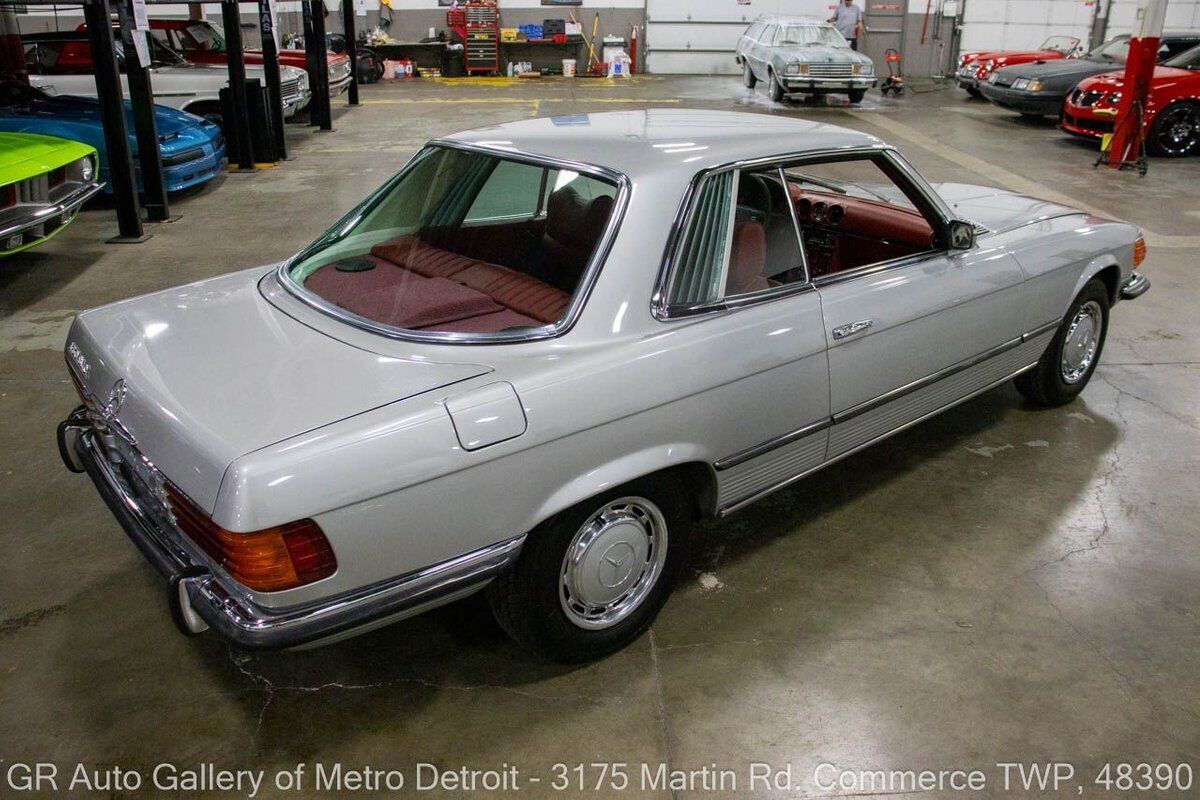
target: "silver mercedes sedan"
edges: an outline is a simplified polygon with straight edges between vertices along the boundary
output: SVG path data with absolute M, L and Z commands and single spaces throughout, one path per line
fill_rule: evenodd
M 832 24 L 810 17 L 787 17 L 765 16 L 755 21 L 739 39 L 735 49 L 735 60 L 742 67 L 744 85 L 752 90 L 760 80 L 767 84 L 770 99 L 778 103 L 790 94 L 847 94 L 851 103 L 860 103 L 868 89 L 877 84 L 874 65 L 869 57 L 852 49 L 840 32 Z
M 65 359 L 83 403 L 59 425 L 58 444 L 68 469 L 86 472 L 126 533 L 166 579 L 172 614 L 185 633 L 211 631 L 245 648 L 311 646 L 365 631 L 483 589 L 502 627 L 535 652 L 566 662 L 597 658 L 629 643 L 651 623 L 685 564 L 693 521 L 726 514 L 1009 379 L 1036 405 L 1067 404 L 1086 387 L 1101 355 L 1113 305 L 1146 291 L 1143 239 L 1131 225 L 993 188 L 926 182 L 896 150 L 872 136 L 828 125 L 755 114 L 658 109 L 518 121 L 431 140 L 392 178 L 314 242 L 284 263 L 250 269 L 83 312 L 69 331 Z

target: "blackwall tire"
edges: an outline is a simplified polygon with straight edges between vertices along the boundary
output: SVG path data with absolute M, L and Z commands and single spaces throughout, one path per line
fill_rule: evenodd
M 1108 326 L 1110 304 L 1107 286 L 1100 279 L 1093 279 L 1087 283 L 1073 302 L 1050 343 L 1035 367 L 1014 379 L 1014 383 L 1019 392 L 1030 401 L 1043 406 L 1058 406 L 1069 402 L 1079 395 L 1094 373 L 1101 356 Z
M 746 88 L 753 89 L 757 83 L 757 79 L 747 61 L 743 61 L 743 83 Z
M 672 586 L 687 560 L 692 521 L 683 483 L 669 474 L 642 479 L 588 500 L 559 513 L 530 532 L 515 565 L 490 583 L 485 593 L 498 623 L 520 644 L 539 655 L 565 664 L 594 660 L 628 645 L 650 625 L 669 595 Z
M 1174 158 L 1200 154 L 1200 103 L 1184 101 L 1175 103 L 1162 110 L 1155 118 L 1147 138 L 1147 148 L 1152 155 Z

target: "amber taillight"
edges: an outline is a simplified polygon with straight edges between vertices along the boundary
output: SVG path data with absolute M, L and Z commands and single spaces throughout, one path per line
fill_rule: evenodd
M 332 575 L 337 569 L 336 559 L 328 541 L 318 525 L 309 518 L 250 533 L 238 533 L 225 530 L 215 523 L 188 498 L 173 485 L 167 483 L 165 490 L 169 508 L 180 530 L 227 570 L 233 579 L 253 590 L 268 592 L 289 589 L 308 584 Z
M 1140 266 L 1144 262 L 1147 250 L 1145 241 L 1143 237 L 1139 236 L 1134 244 L 1133 253 L 1133 263 L 1134 267 Z

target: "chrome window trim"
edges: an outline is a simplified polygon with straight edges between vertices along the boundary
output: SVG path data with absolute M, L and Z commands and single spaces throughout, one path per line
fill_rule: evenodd
M 319 238 L 295 255 L 281 263 L 275 272 L 277 282 L 295 299 L 339 321 L 369 332 L 400 340 L 436 344 L 511 344 L 559 337 L 568 332 L 577 322 L 590 295 L 601 268 L 610 251 L 626 212 L 631 192 L 631 182 L 627 175 L 611 168 L 499 147 L 439 138 L 431 140 L 378 190 L 344 216 Z M 555 323 L 518 332 L 476 333 L 424 331 L 399 328 L 371 320 L 343 309 L 308 291 L 291 277 L 290 269 L 300 261 L 318 252 L 320 243 L 333 231 L 347 231 L 380 202 L 419 161 L 435 152 L 439 148 L 459 149 L 537 166 L 571 171 L 612 183 L 617 189 L 614 207 L 605 228 L 563 317 Z
M 840 280 L 849 279 L 921 261 L 933 255 L 944 255 L 953 251 L 935 248 L 925 252 L 865 266 L 853 271 L 811 278 L 798 221 L 793 203 L 792 213 L 800 245 L 806 280 L 731 299 L 690 306 L 670 306 L 667 300 L 670 274 L 673 269 L 676 252 L 692 215 L 698 188 L 708 176 L 727 170 L 778 169 L 782 172 L 786 167 L 828 160 L 887 159 L 910 185 L 930 206 L 944 227 L 955 218 L 949 206 L 893 147 L 882 142 L 872 145 L 856 145 L 812 151 L 788 153 L 729 162 L 704 169 L 693 176 L 677 210 L 656 278 L 650 306 L 652 316 L 661 323 L 709 314 L 716 314 L 801 293 Z

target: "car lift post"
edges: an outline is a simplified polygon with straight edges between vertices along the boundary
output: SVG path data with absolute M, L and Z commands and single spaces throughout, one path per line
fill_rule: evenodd
M 1146 170 L 1144 118 L 1151 80 L 1155 69 L 1168 0 L 1139 0 L 1137 10 L 1137 25 L 1131 37 L 1129 51 L 1125 66 L 1124 91 L 1119 104 L 1112 135 L 1103 140 L 1100 161 L 1115 169 L 1135 166 L 1144 175 Z
M 134 122 L 141 176 L 142 192 L 142 202 L 149 222 L 162 222 L 173 221 L 170 213 L 164 176 L 155 115 L 150 70 L 151 64 L 134 63 L 138 60 L 133 37 L 147 37 L 147 52 L 149 52 L 148 32 L 134 29 L 133 9 L 123 1 L 117 8 L 121 33 L 124 45 L 127 79 Z
M 272 125 L 275 130 L 275 149 L 278 159 L 288 159 L 284 125 L 281 86 L 275 23 L 272 5 L 273 0 L 258 0 L 258 8 L 265 79 L 268 95 Z
M 325 38 L 324 15 L 325 8 L 323 0 L 302 0 L 306 52 L 312 98 L 310 102 L 312 122 L 322 131 L 333 131 L 329 96 L 327 55 Z
M 112 184 L 118 221 L 119 235 L 106 241 L 112 243 L 136 243 L 150 238 L 143 230 L 138 205 L 138 199 L 130 149 L 125 122 L 124 103 L 115 52 L 108 0 L 83 0 L 84 18 L 90 41 L 95 78 L 108 159 L 109 179 Z
M 344 35 L 346 43 L 347 53 L 351 66 L 351 81 L 348 88 L 348 105 L 353 106 L 359 105 L 358 79 L 358 66 L 354 9 L 354 0 L 343 0 L 342 6 Z
M 246 90 L 246 82 L 239 7 L 237 0 L 222 0 L 221 6 L 226 45 L 232 118 L 226 121 L 226 130 L 232 133 L 237 148 L 238 164 L 237 172 L 255 172 Z

